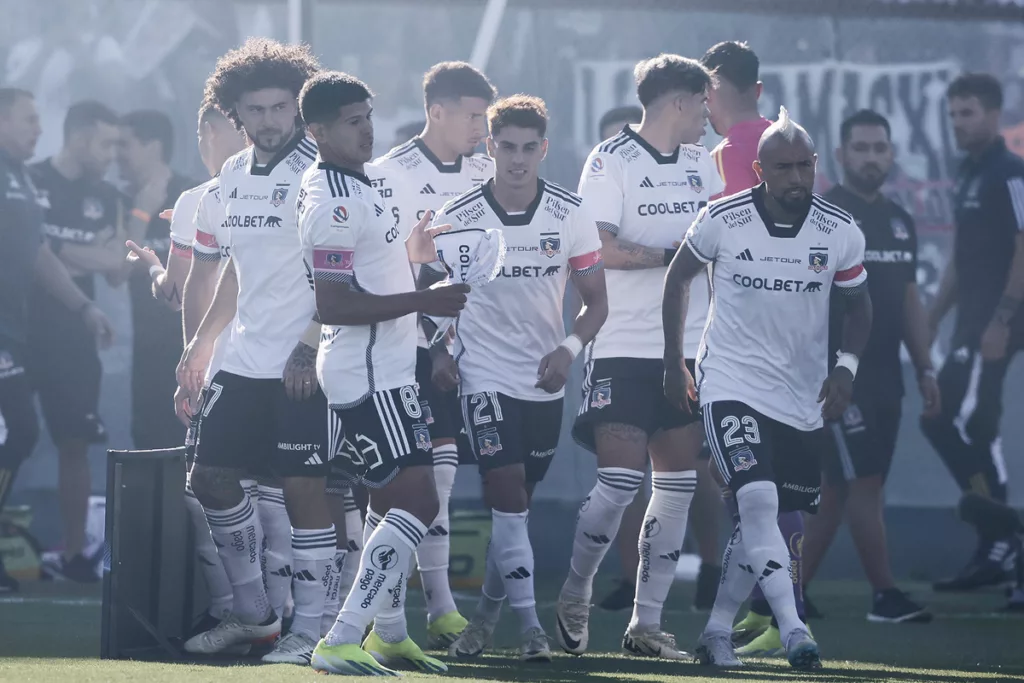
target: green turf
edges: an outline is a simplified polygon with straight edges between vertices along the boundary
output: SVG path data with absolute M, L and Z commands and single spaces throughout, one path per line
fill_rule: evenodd
M 580 659 L 559 654 L 551 665 L 520 665 L 511 649 L 468 662 L 454 663 L 448 677 L 468 681 L 536 681 L 540 683 L 580 683 L 584 681 L 706 681 L 714 680 L 859 683 L 866 680 L 904 683 L 1024 680 L 1024 617 L 999 614 L 1003 598 L 998 592 L 953 596 L 935 595 L 922 586 L 914 586 L 916 596 L 929 603 L 938 618 L 930 625 L 877 625 L 863 619 L 868 606 L 864 583 L 823 582 L 812 588 L 812 596 L 827 618 L 810 623 L 825 659 L 825 671 L 811 674 L 793 674 L 783 660 L 749 660 L 745 669 L 733 672 L 713 672 L 691 665 L 621 657 L 616 651 L 629 612 L 609 613 L 595 609 L 591 622 L 591 653 Z M 225 663 L 207 664 L 98 661 L 95 657 L 99 646 L 99 589 L 57 584 L 28 585 L 21 595 L 0 600 L 0 681 L 126 681 L 152 683 L 311 680 L 318 680 L 310 670 L 292 666 L 256 667 Z M 694 642 L 706 617 L 688 610 L 690 584 L 677 584 L 665 617 L 665 626 L 676 633 L 683 648 Z M 553 629 L 553 602 L 558 587 L 551 585 L 539 587 L 541 621 Z M 500 648 L 516 646 L 515 618 L 507 610 L 495 639 Z M 410 597 L 410 625 L 414 637 L 424 636 L 422 597 L 414 591 Z M 465 614 L 472 610 L 472 595 L 459 602 Z M 409 675 L 404 680 L 432 680 L 437 677 Z

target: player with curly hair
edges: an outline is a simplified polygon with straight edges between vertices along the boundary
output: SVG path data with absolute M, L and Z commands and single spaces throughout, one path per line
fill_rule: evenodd
M 220 59 L 206 85 L 205 96 L 254 144 L 225 161 L 217 188 L 208 190 L 201 202 L 214 202 L 224 220 L 209 221 L 197 229 L 183 304 L 186 329 L 194 330 L 178 369 L 179 384 L 195 398 L 205 384 L 216 340 L 232 322 L 228 344 L 219 345 L 202 406 L 191 479 L 193 492 L 202 505 L 234 592 L 232 614 L 215 628 L 186 641 L 187 652 L 212 654 L 275 640 L 281 631 L 281 598 L 275 597 L 274 582 L 265 588 L 260 553 L 266 537 L 267 577 L 282 576 L 294 597 L 294 620 L 289 631 L 262 660 L 277 663 L 307 664 L 321 634 L 321 620 L 335 568 L 336 537 L 324 489 L 331 452 L 327 424 L 327 401 L 315 377 L 316 348 L 321 325 L 315 320 L 315 300 L 304 268 L 296 223 L 299 183 L 305 170 L 316 163 L 317 147 L 306 137 L 296 97 L 307 79 L 320 70 L 316 59 L 306 47 L 253 38 Z M 261 481 L 258 508 L 276 508 L 275 515 L 258 514 L 256 501 L 238 484 L 246 473 L 255 473 Z M 230 256 L 217 283 L 223 245 Z

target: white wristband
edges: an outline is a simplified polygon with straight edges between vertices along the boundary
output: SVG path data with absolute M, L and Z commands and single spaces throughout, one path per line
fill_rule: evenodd
M 559 346 L 568 350 L 574 359 L 579 355 L 583 348 L 583 344 L 580 338 L 575 334 L 570 334 Z
M 853 354 L 840 351 L 837 351 L 837 360 L 836 367 L 845 367 L 850 371 L 854 378 L 856 377 L 859 361 L 858 357 Z
M 164 267 L 158 264 L 156 264 L 150 267 L 149 272 L 151 279 L 155 280 L 160 273 L 164 272 Z
M 319 349 L 319 344 L 321 332 L 321 324 L 315 321 L 311 321 L 301 336 L 299 341 L 309 347 L 315 349 Z

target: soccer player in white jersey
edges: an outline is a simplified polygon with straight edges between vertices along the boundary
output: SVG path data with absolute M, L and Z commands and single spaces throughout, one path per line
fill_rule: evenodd
M 669 267 L 664 293 L 665 393 L 669 401 L 687 411 L 698 392 L 708 442 L 719 473 L 736 496 L 740 520 L 723 557 L 723 577 L 710 618 L 698 644 L 697 656 L 702 662 L 722 666 L 740 665 L 732 649 L 731 630 L 737 612 L 757 581 L 776 616 L 789 662 L 796 668 L 820 668 L 819 650 L 797 613 L 788 566 L 790 554 L 776 521 L 780 511 L 815 511 L 820 493 L 820 456 L 832 443 L 823 428 L 823 421 L 839 418 L 850 401 L 858 357 L 867 344 L 872 317 L 864 267 L 864 237 L 851 215 L 812 193 L 816 160 L 812 139 L 781 110 L 779 119 L 760 138 L 755 168 L 763 184 L 711 203 L 690 227 L 683 245 Z M 684 362 L 687 285 L 712 264 L 712 302 L 698 357 L 695 382 Z M 846 297 L 844 337 L 836 368 L 828 374 L 829 297 L 833 286 Z
M 597 226 L 579 196 L 538 177 L 538 168 L 547 151 L 547 109 L 542 99 L 518 94 L 498 101 L 487 111 L 490 134 L 486 145 L 496 167 L 494 179 L 446 204 L 435 221 L 459 229 L 501 229 L 509 248 L 499 277 L 471 294 L 457 323 L 454 359 L 443 343 L 431 347 L 434 377 L 445 389 L 458 385 L 464 422 L 479 461 L 485 502 L 492 512 L 492 531 L 483 590 L 476 614 L 449 652 L 457 657 L 481 654 L 495 628 L 504 597 L 520 619 L 521 657 L 524 661 L 551 661 L 549 642 L 537 618 L 534 588 L 534 557 L 528 534 L 528 510 L 534 487 L 543 479 L 557 448 L 561 428 L 564 385 L 575 357 L 592 340 L 607 316 L 607 295 Z M 563 322 L 564 289 L 570 277 L 584 304 L 567 337 Z
M 369 513 L 381 514 L 379 524 L 367 530 L 357 578 L 334 625 L 317 646 L 311 661 L 315 670 L 355 675 L 392 675 L 391 665 L 437 673 L 447 671 L 442 662 L 425 656 L 408 636 L 403 613 L 397 621 L 383 616 L 382 607 L 399 603 L 415 551 L 438 513 L 430 435 L 419 400 L 415 377 L 417 313 L 454 317 L 463 307 L 469 287 L 460 284 L 417 292 L 409 264 L 437 260 L 432 235 L 442 229 L 429 228 L 426 216 L 410 230 L 399 228 L 398 218 L 364 173 L 373 149 L 372 94 L 366 84 L 347 74 L 327 71 L 308 81 L 300 96 L 302 115 L 319 145 L 321 160 L 304 175 L 297 207 L 303 255 L 315 294 L 316 308 L 324 327 L 317 359 L 317 373 L 332 412 L 330 443 L 332 452 L 340 450 L 335 463 L 350 481 L 367 486 L 371 491 Z M 373 629 L 364 641 L 364 631 L 373 621 Z
M 432 67 L 423 78 L 426 125 L 420 134 L 376 160 L 366 169 L 371 181 L 399 210 L 399 226 L 409 227 L 429 210 L 435 212 L 445 203 L 493 177 L 493 163 L 489 157 L 473 152 L 486 134 L 486 111 L 497 93 L 483 73 L 466 62 L 443 62 Z M 466 620 L 458 611 L 451 592 L 448 576 L 450 545 L 449 522 L 449 501 L 459 460 L 457 443 L 461 422 L 456 392 L 440 392 L 431 381 L 431 364 L 425 336 L 419 329 L 417 360 L 417 378 L 420 388 L 420 400 L 430 428 L 440 512 L 417 551 L 417 563 L 427 605 L 429 647 L 447 649 L 466 626 Z
M 609 319 L 587 350 L 582 404 L 572 434 L 579 443 L 597 454 L 598 482 L 580 508 L 569 573 L 556 606 L 558 643 L 568 652 L 579 655 L 586 651 L 593 578 L 619 528 L 623 513 L 640 488 L 649 457 L 652 468 L 652 493 L 638 540 L 639 558 L 633 614 L 622 640 L 624 651 L 636 655 L 680 660 L 689 657 L 661 627 L 661 612 L 675 575 L 697 479 L 696 464 L 703 437 L 698 417 L 666 402 L 661 387 L 663 374 L 660 300 L 666 267 L 682 239 L 684 227 L 717 190 L 718 174 L 706 149 L 697 144 L 704 132 L 709 74 L 698 62 L 675 55 L 664 55 L 638 63 L 635 70 L 638 98 L 645 111 L 639 128 L 624 127 L 621 133 L 596 147 L 587 160 L 580 183 L 580 193 L 601 234 L 609 292 Z
M 217 627 L 186 642 L 188 652 L 218 652 L 234 645 L 271 640 L 279 634 L 281 621 L 267 595 L 259 560 L 265 534 L 249 493 L 238 484 L 246 471 L 280 479 L 292 529 L 294 620 L 290 629 L 263 661 L 307 664 L 319 637 L 337 539 L 324 493 L 326 471 L 330 463 L 326 399 L 316 383 L 315 362 L 319 325 L 314 319 L 315 305 L 305 275 L 295 219 L 295 206 L 301 174 L 315 162 L 316 146 L 303 131 L 296 98 L 304 82 L 320 68 L 306 46 L 287 46 L 267 39 L 252 39 L 221 58 L 207 82 L 207 96 L 254 144 L 228 160 L 221 170 L 219 195 L 226 220 L 215 236 L 197 232 L 191 279 L 210 281 L 217 276 L 221 245 L 231 251 L 211 306 L 185 350 L 178 371 L 179 383 L 194 396 L 202 387 L 218 336 L 232 322 L 231 337 L 203 403 L 191 480 L 193 491 L 202 504 L 234 591 L 233 613 Z

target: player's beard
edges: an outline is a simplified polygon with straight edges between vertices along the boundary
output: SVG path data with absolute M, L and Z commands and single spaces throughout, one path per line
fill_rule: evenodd
M 887 177 L 887 173 L 883 173 L 879 167 L 874 166 L 879 171 L 876 175 L 872 176 L 856 172 L 850 169 L 845 169 L 847 183 L 859 192 L 863 194 L 871 195 L 877 192 L 883 185 Z
M 262 135 L 259 133 L 251 138 L 254 146 L 265 153 L 271 154 L 275 154 L 281 150 L 295 135 L 296 130 L 294 126 L 290 131 L 282 131 L 279 135 L 277 132 L 265 131 Z M 280 135 L 276 139 L 276 144 L 267 144 L 261 141 L 260 138 L 272 137 Z
M 794 215 L 800 215 L 806 213 L 810 207 L 812 199 L 812 194 L 809 190 L 800 199 L 790 198 L 784 195 L 773 195 L 774 199 L 783 210 Z

